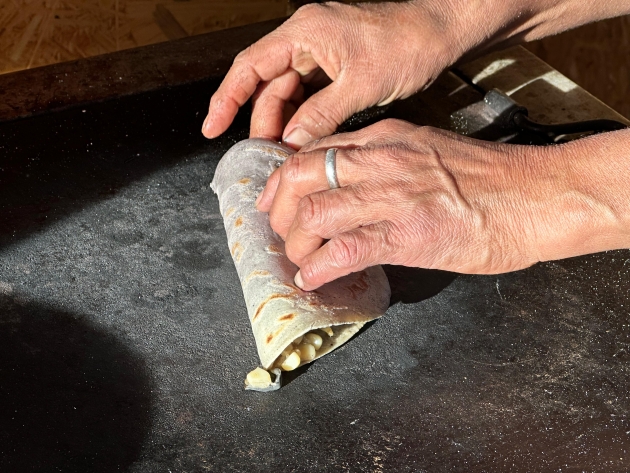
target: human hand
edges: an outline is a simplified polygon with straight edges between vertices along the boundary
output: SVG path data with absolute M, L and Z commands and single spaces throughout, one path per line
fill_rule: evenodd
M 619 171 L 618 183 L 601 171 L 604 159 L 597 157 L 592 163 L 606 136 L 555 147 L 533 147 L 482 142 L 444 131 L 395 120 L 387 120 L 357 132 L 331 136 L 307 145 L 273 173 L 257 202 L 258 209 L 269 213 L 272 228 L 285 240 L 287 257 L 300 267 L 295 283 L 307 291 L 344 275 L 377 264 L 395 264 L 479 274 L 503 273 L 527 267 L 537 262 L 627 246 L 630 223 L 618 216 L 627 212 L 626 182 L 630 169 Z M 325 151 L 337 147 L 337 172 L 341 188 L 330 191 L 325 174 Z
M 251 96 L 253 103 L 250 136 L 283 141 L 297 149 L 310 141 L 330 134 L 351 115 L 368 107 L 407 97 L 429 86 L 439 73 L 462 57 L 471 58 L 490 49 L 541 38 L 587 22 L 630 12 L 630 3 L 626 0 L 612 0 L 608 2 L 584 2 L 580 0 L 525 0 L 520 2 L 452 0 L 418 0 L 400 3 L 346 5 L 340 3 L 310 4 L 301 8 L 281 26 L 239 54 L 224 80 L 211 99 L 209 111 L 202 127 L 203 134 L 208 138 L 217 137 L 229 127 L 239 109 Z M 329 84 L 305 101 L 303 84 Z
M 425 5 L 412 3 L 399 3 L 349 5 L 337 3 L 313 4 L 300 8 L 286 23 L 239 54 L 223 82 L 211 99 L 209 112 L 202 129 L 205 136 L 211 138 L 218 136 L 228 128 L 240 106 L 253 96 L 250 136 L 278 140 L 282 137 L 285 142 L 296 149 L 310 141 L 330 134 L 351 115 L 368 107 L 406 97 L 428 86 L 442 70 L 456 60 L 460 53 L 455 45 L 446 44 L 446 23 Z M 321 82 L 323 78 L 327 86 L 303 102 L 303 84 Z M 285 128 L 285 119 L 295 112 Z

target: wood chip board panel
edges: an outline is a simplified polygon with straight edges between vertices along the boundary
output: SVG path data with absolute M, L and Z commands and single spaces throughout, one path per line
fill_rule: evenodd
M 183 0 L 6 0 L 0 3 L 0 73 L 2 73 L 87 57 L 183 37 L 286 16 L 294 10 L 288 0 Z

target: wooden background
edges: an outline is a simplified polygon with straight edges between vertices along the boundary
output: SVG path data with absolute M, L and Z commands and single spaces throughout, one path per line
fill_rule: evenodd
M 625 116 L 630 118 L 630 15 L 584 26 L 562 34 L 529 44 L 527 48 L 562 73 Z
M 280 17 L 291 14 L 303 0 L 0 0 L 0 73 L 8 72 L 120 50 Z M 630 17 L 623 17 L 591 25 L 528 45 L 529 49 L 609 105 L 630 118 L 629 84 L 630 74 Z
M 106 53 L 212 31 L 285 16 L 291 12 L 291 7 L 287 0 L 191 0 L 184 1 L 169 0 L 0 0 L 0 71 L 7 72 Z

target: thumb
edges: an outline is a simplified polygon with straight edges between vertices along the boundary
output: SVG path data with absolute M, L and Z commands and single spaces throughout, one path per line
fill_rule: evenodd
M 358 228 L 335 236 L 317 250 L 305 257 L 299 270 L 295 276 L 295 284 L 303 290 L 310 291 L 316 289 L 324 284 L 351 273 L 360 271 L 370 266 L 387 262 L 392 258 L 392 248 L 387 246 L 389 228 L 386 221 Z
M 358 89 L 351 87 L 341 79 L 338 79 L 312 96 L 301 105 L 286 126 L 283 137 L 284 142 L 295 149 L 299 149 L 307 143 L 331 134 L 347 119 L 355 113 L 369 107 L 370 103 L 363 104 L 357 93 Z

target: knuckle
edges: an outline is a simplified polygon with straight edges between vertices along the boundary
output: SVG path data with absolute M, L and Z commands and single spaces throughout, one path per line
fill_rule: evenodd
M 402 120 L 396 120 L 392 125 L 397 133 L 407 136 L 414 131 L 418 126 L 408 121 Z
M 298 9 L 293 16 L 297 19 L 305 19 L 305 18 L 309 19 L 318 17 L 324 14 L 327 8 L 323 5 L 314 3 L 310 3 L 303 6 Z
M 324 209 L 323 200 L 319 194 L 308 195 L 301 199 L 299 203 L 296 215 L 296 219 L 298 226 L 306 230 L 311 230 L 320 226 L 323 220 Z
M 399 128 L 409 123 L 403 120 L 394 118 L 387 118 L 381 121 L 381 123 L 388 128 Z
M 402 123 L 406 123 L 402 120 L 391 118 L 386 118 L 381 120 L 373 125 L 376 131 L 380 132 L 387 131 L 397 127 Z
M 378 230 L 371 242 L 371 248 L 372 256 L 377 256 L 378 260 L 371 259 L 371 263 L 386 264 L 396 264 L 400 265 L 413 266 L 419 252 L 416 248 L 418 248 L 418 242 L 423 241 L 420 235 L 420 228 L 412 218 L 392 216 L 393 218 L 379 222 L 376 226 Z
M 421 126 L 417 128 L 415 133 L 417 138 L 418 138 L 422 140 L 427 140 L 434 136 L 438 133 L 438 130 L 433 127 L 427 126 Z
M 403 141 L 410 131 L 409 127 L 413 128 L 417 127 L 403 120 L 388 118 L 389 119 L 384 119 L 366 128 L 370 134 L 370 143 L 375 146 L 384 143 L 395 141 Z
M 350 234 L 339 235 L 338 237 L 330 241 L 331 245 L 330 250 L 333 261 L 340 267 L 353 267 L 359 265 L 361 258 L 361 245 L 358 238 L 355 234 L 350 233 Z
M 291 183 L 296 182 L 300 180 L 301 164 L 301 160 L 300 156 L 294 154 L 287 158 L 281 169 L 281 180 L 285 182 Z
M 210 108 L 212 108 L 216 107 L 217 103 L 217 102 L 219 99 L 216 93 L 214 94 L 213 94 L 210 100 Z
M 251 53 L 253 47 L 249 46 L 248 47 L 241 51 L 237 54 L 234 60 L 234 64 L 240 64 L 244 62 L 247 62 Z
M 319 266 L 310 261 L 306 261 L 300 268 L 300 273 L 304 282 L 311 284 L 317 284 L 320 276 L 320 270 Z

